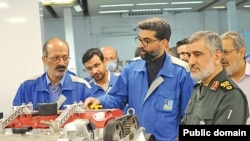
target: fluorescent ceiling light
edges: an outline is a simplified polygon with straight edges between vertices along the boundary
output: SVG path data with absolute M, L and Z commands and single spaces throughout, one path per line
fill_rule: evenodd
M 74 5 L 73 8 L 75 11 L 76 12 L 82 12 L 83 11 L 80 5 L 78 4 L 79 5 Z
M 165 5 L 169 3 L 165 2 L 163 3 L 137 3 L 136 5 L 142 6 L 145 5 Z
M 129 6 L 134 6 L 134 4 L 116 4 L 114 5 L 100 5 L 100 7 L 116 7 Z
M 114 11 L 99 11 L 100 14 L 109 13 L 122 13 L 129 12 L 129 10 L 116 10 Z
M 193 9 L 191 7 L 188 7 L 184 8 L 165 8 L 162 10 L 188 10 Z
M 8 4 L 4 2 L 0 2 L 0 8 L 7 8 L 8 6 Z
M 171 4 L 196 4 L 203 3 L 203 1 L 188 1 L 184 2 L 171 2 Z
M 250 6 L 250 5 L 244 5 L 244 7 L 249 8 Z
M 40 0 L 40 3 L 41 1 L 43 5 L 47 5 L 60 4 L 75 4 L 76 2 L 76 0 Z
M 214 6 L 211 8 L 216 9 L 225 9 L 227 7 L 223 6 Z
M 136 10 L 132 10 L 130 11 L 135 12 L 148 11 L 160 11 L 162 9 L 138 9 Z

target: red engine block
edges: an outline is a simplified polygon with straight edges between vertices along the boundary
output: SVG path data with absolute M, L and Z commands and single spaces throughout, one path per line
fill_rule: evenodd
M 88 119 L 94 124 L 96 128 L 104 128 L 108 121 L 117 117 L 119 117 L 123 115 L 123 114 L 122 110 L 118 109 L 99 109 L 95 110 L 85 110 L 84 112 L 80 113 L 73 113 L 61 127 L 62 128 L 63 128 L 65 124 L 73 121 L 76 119 Z M 37 116 L 30 114 L 24 114 L 20 115 L 8 124 L 7 128 L 14 128 L 31 127 L 34 129 L 44 129 L 49 128 L 49 126 L 41 123 L 41 121 L 45 121 L 49 122 L 51 121 L 55 121 L 62 111 L 61 112 L 60 110 L 58 115 L 44 116 Z

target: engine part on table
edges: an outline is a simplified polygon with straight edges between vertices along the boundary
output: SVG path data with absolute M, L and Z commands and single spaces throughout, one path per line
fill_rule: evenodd
M 156 139 L 154 135 L 152 134 L 145 134 L 144 131 L 145 133 L 145 128 L 141 127 L 137 130 L 136 130 L 133 132 L 129 134 L 124 138 L 119 140 L 120 141 L 156 141 Z
M 113 120 L 109 122 L 108 122 L 104 130 L 104 141 L 108 141 L 109 140 L 114 141 L 118 141 L 123 138 L 125 137 L 124 129 L 121 121 L 117 120 Z
M 57 115 L 57 103 L 39 103 L 38 106 L 38 115 L 41 116 L 46 116 Z
M 33 109 L 33 105 L 34 104 L 30 103 L 26 105 L 24 103 L 23 105 L 14 107 L 14 111 L 11 112 L 6 118 L 2 118 L 0 121 L 0 133 L 4 133 L 5 130 L 4 130 L 7 125 L 16 118 L 20 115 L 23 114 L 32 114 Z
M 20 128 L 13 128 L 12 131 L 13 134 L 25 134 L 25 133 L 30 131 L 34 128 L 30 127 L 22 127 Z
M 57 104 L 57 108 L 59 111 L 60 108 L 66 100 L 67 98 L 62 94 L 61 94 L 56 102 Z
M 61 111 L 57 111 L 58 114 L 33 114 L 38 112 L 32 110 L 32 104 L 17 106 L 9 116 L 0 120 L 0 125 L 1 129 L 0 136 L 3 136 L 1 139 L 7 139 L 14 138 L 11 136 L 17 137 L 15 133 L 26 134 L 25 136 L 20 136 L 23 137 L 25 141 L 30 141 L 25 138 L 34 138 L 31 136 L 36 136 L 37 140 L 41 136 L 46 135 L 49 137 L 57 138 L 58 139 L 49 141 L 132 141 L 154 141 L 152 140 L 147 140 L 144 132 L 144 128 L 139 126 L 138 118 L 133 114 L 129 114 L 123 115 L 122 110 L 118 109 L 107 109 L 85 110 L 83 108 L 83 103 L 79 102 L 68 106 L 65 110 Z M 57 106 L 48 104 L 54 109 Z M 6 137 L 2 135 L 6 133 Z M 5 132 L 5 130 L 9 130 Z
M 64 138 L 68 136 L 68 138 L 77 137 L 75 136 L 82 137 L 83 137 L 87 139 L 94 139 L 94 132 L 95 128 L 93 124 L 90 123 L 88 119 L 76 119 L 75 121 L 68 123 L 64 126 L 63 132 L 64 134 Z

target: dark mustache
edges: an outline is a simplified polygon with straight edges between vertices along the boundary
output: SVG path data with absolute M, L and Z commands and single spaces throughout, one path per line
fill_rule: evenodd
M 55 69 L 66 69 L 66 66 L 59 65 L 57 66 L 56 67 Z
M 191 68 L 195 67 L 195 65 L 190 65 L 190 69 Z
M 142 48 L 140 48 L 139 51 L 146 51 Z
M 221 63 L 227 63 L 227 60 L 226 62 L 223 58 L 221 61 Z

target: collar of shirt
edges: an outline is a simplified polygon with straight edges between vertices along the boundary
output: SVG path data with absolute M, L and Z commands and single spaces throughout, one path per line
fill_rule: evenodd
M 108 81 L 105 88 L 102 87 L 104 86 L 99 85 L 101 84 L 95 83 L 97 82 L 93 79 L 95 85 L 100 86 L 102 88 L 106 91 L 108 90 L 110 86 L 109 81 L 110 83 L 110 77 L 111 75 L 109 70 L 107 68 L 108 76 Z
M 246 62 L 245 75 L 250 75 L 250 64 L 247 62 Z
M 50 79 L 48 77 L 48 73 L 46 71 L 46 77 L 47 85 L 49 86 L 51 83 Z M 65 74 L 67 73 L 65 73 L 61 80 L 60 79 L 59 83 L 62 87 L 65 79 Z
M 146 65 L 148 74 L 148 84 L 151 85 L 151 84 L 155 78 L 162 67 L 164 63 L 165 58 L 165 54 L 167 53 L 163 52 L 165 53 L 158 58 L 152 61 L 150 60 L 146 61 Z

